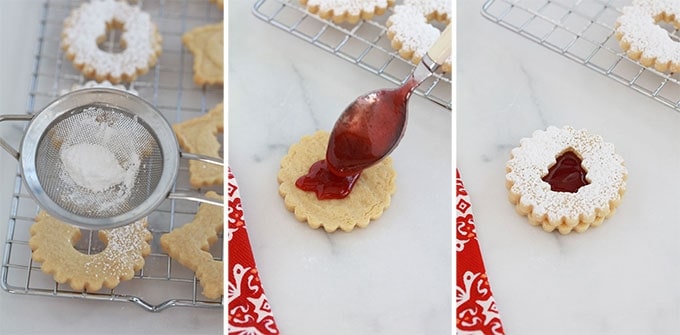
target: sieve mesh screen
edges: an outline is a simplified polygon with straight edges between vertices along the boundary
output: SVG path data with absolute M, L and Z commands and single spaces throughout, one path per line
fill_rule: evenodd
M 35 168 L 39 183 L 47 196 L 59 206 L 68 212 L 80 216 L 94 218 L 112 217 L 124 214 L 136 208 L 153 193 L 157 186 L 164 167 L 161 149 L 153 130 L 140 119 L 129 112 L 109 106 L 89 105 L 65 113 L 51 123 L 38 143 Z

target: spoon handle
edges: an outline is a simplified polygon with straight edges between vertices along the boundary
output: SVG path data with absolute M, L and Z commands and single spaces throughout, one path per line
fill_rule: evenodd
M 430 48 L 426 54 L 438 65 L 442 65 L 451 54 L 452 50 L 452 39 L 451 24 L 448 24 L 437 40 Z
M 452 49 L 452 39 L 451 24 L 449 24 L 440 35 L 438 38 L 423 57 L 412 73 L 411 78 L 415 79 L 416 83 L 413 89 L 422 83 L 436 71 L 446 60 L 451 55 Z

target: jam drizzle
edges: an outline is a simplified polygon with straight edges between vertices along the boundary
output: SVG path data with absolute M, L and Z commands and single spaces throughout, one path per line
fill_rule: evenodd
M 406 126 L 407 102 L 410 95 L 419 83 L 413 77 L 401 87 L 395 90 L 380 90 L 372 92 L 356 101 L 347 108 L 336 122 L 330 136 L 325 159 L 315 162 L 310 168 L 308 173 L 297 180 L 295 184 L 300 189 L 307 191 L 314 191 L 319 200 L 345 198 L 351 191 L 363 170 L 377 163 L 389 154 L 397 145 L 404 133 Z
M 590 184 L 586 177 L 587 171 L 581 166 L 582 160 L 578 155 L 569 149 L 556 158 L 555 164 L 550 167 L 547 174 L 541 179 L 551 185 L 551 191 L 560 192 L 566 192 L 575 193 L 582 187 Z
M 310 167 L 309 173 L 299 178 L 295 184 L 299 189 L 310 192 L 312 191 L 316 193 L 317 199 L 321 200 L 334 199 L 341 199 L 346 197 L 350 192 L 361 173 L 355 175 L 345 176 L 339 176 L 331 172 L 327 164 L 326 160 L 319 160 Z

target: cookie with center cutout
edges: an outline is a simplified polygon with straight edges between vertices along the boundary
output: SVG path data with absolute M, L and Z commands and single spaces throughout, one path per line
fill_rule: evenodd
M 546 231 L 558 230 L 561 234 L 567 234 L 573 231 L 584 232 L 590 227 L 600 225 L 604 219 L 613 215 L 626 190 L 627 171 L 622 157 L 616 153 L 613 144 L 604 142 L 601 136 L 592 134 L 585 129 L 577 130 L 569 126 L 560 128 L 552 127 L 534 132 L 532 137 L 521 139 L 519 147 L 514 148 L 511 153 L 511 158 L 506 164 L 506 186 L 509 191 L 509 199 L 520 214 L 526 215 L 532 225 L 540 225 Z
M 151 253 L 149 242 L 152 238 L 152 234 L 147 228 L 147 222 L 146 218 L 125 226 L 108 230 L 99 230 L 99 238 L 107 245 L 101 252 L 94 254 L 86 254 L 76 249 L 74 245 L 81 237 L 81 229 L 58 220 L 41 210 L 30 228 L 31 237 L 29 243 L 34 261 L 41 263 L 41 270 L 47 274 L 51 274 L 57 283 L 67 283 L 76 291 L 86 290 L 92 292 L 100 290 L 102 286 L 111 289 L 115 288 L 122 281 L 129 280 L 133 278 L 136 271 L 140 270 L 145 264 L 145 257 Z

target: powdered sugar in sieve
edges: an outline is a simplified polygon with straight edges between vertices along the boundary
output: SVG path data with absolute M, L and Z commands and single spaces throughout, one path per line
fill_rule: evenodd
M 94 217 L 104 217 L 119 214 L 135 207 L 152 192 L 162 169 L 162 157 L 155 138 L 137 117 L 112 107 L 96 106 L 87 106 L 80 110 L 72 112 L 55 123 L 40 142 L 36 168 L 37 174 L 50 198 L 61 206 L 79 215 Z

